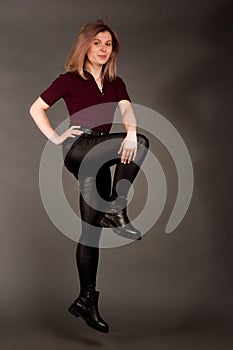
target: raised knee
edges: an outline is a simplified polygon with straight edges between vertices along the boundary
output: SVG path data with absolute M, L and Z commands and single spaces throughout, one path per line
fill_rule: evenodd
M 144 147 L 149 148 L 149 141 L 147 137 L 146 136 L 139 133 L 138 132 L 137 137 L 138 143 L 143 145 Z

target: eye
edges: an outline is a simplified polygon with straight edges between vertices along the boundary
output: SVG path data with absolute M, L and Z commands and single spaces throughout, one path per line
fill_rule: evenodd
M 111 47 L 112 45 L 112 43 L 108 42 L 110 43 L 106 43 L 106 46 Z
M 100 42 L 96 41 L 95 40 L 94 45 L 99 45 L 99 43 Z

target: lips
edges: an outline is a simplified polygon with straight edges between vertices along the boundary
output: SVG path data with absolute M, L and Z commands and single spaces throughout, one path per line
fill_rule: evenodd
M 105 55 L 98 55 L 98 57 L 102 59 L 106 59 L 108 57 Z

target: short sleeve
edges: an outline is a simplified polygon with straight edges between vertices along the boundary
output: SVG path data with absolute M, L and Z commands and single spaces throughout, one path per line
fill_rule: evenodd
M 67 77 L 68 79 L 66 72 L 65 74 L 61 74 L 53 81 L 49 87 L 40 94 L 40 97 L 50 106 L 51 106 L 60 99 L 66 96 L 68 89 L 68 84 Z
M 122 100 L 129 100 L 131 103 L 131 100 L 127 91 L 126 85 L 125 84 L 122 78 L 118 77 L 117 76 L 116 83 L 116 88 L 117 102 L 121 101 Z

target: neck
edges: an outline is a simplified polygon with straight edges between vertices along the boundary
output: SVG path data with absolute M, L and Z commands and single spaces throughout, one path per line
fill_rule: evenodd
M 96 80 L 100 78 L 101 76 L 102 78 L 102 65 L 98 66 L 92 65 L 87 62 L 85 65 L 85 69 L 90 73 L 93 75 Z

